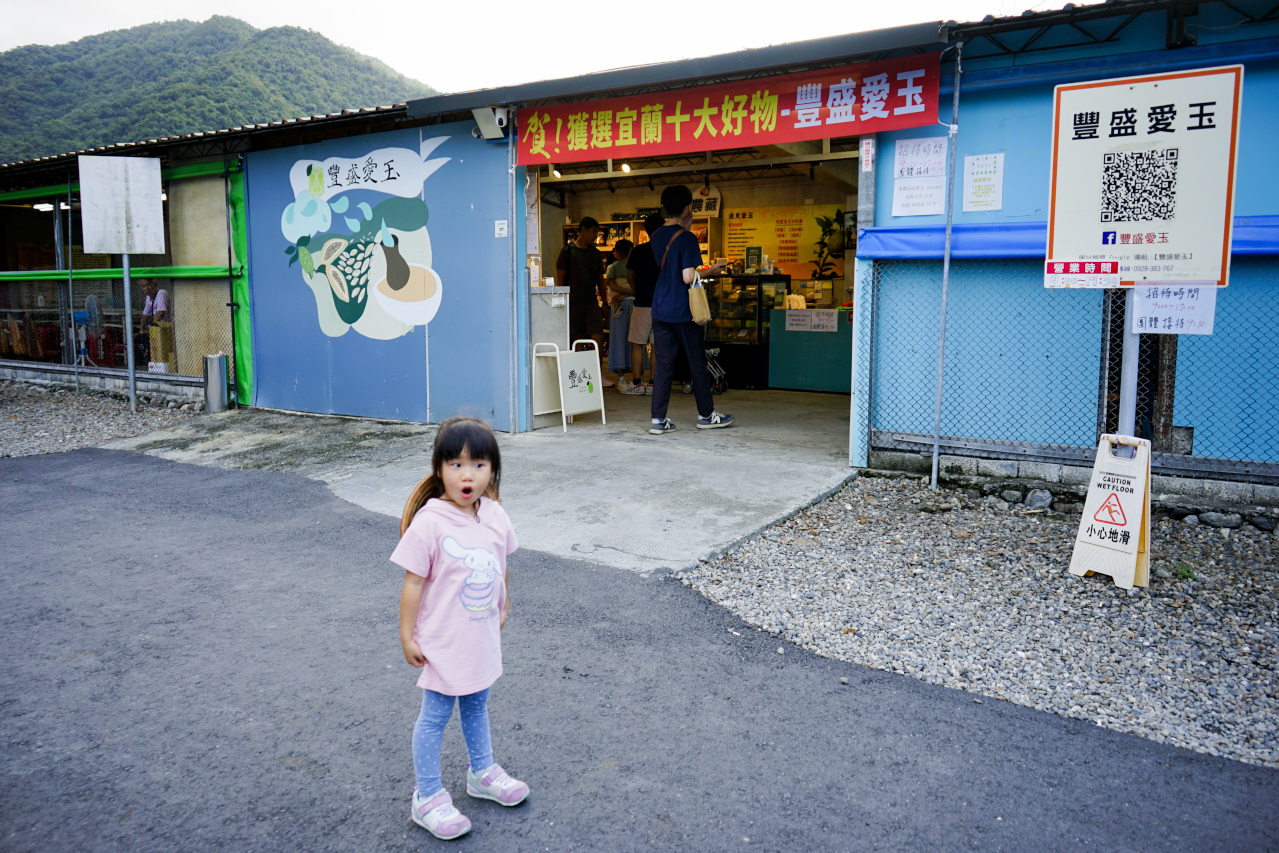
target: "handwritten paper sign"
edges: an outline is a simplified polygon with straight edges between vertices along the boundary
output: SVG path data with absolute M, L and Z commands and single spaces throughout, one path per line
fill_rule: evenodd
M 810 310 L 806 313 L 812 314 L 811 327 L 812 332 L 828 332 L 833 333 L 837 332 L 838 327 L 837 310 Z
M 1188 334 L 1213 335 L 1217 282 L 1206 282 L 1202 287 L 1168 283 L 1149 286 L 1137 285 L 1134 290 L 1135 302 L 1130 331 L 1134 334 Z

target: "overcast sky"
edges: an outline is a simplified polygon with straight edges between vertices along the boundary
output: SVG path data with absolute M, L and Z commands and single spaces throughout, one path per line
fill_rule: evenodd
M 204 20 L 215 13 L 238 18 L 260 29 L 287 24 L 313 30 L 340 44 L 381 60 L 399 72 L 448 93 L 579 75 L 594 71 L 723 53 L 738 49 L 938 20 L 975 21 L 987 14 L 1007 17 L 1030 7 L 1040 11 L 1062 7 L 1066 0 L 901 0 L 881 2 L 802 4 L 707 0 L 649 5 L 651 13 L 639 14 L 645 3 L 607 4 L 577 0 L 556 3 L 503 0 L 428 0 L 390 4 L 357 4 L 321 0 L 205 0 L 192 12 L 168 0 L 59 0 L 51 4 L 21 0 L 0 0 L 6 26 L 0 29 L 0 52 L 28 44 L 63 44 L 97 33 L 182 17 Z M 683 37 L 671 39 L 676 20 Z

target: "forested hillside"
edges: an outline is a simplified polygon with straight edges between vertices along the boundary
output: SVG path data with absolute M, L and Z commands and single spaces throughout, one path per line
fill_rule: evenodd
M 216 16 L 204 22 L 172 21 L 105 33 L 58 46 L 29 45 L 0 53 L 0 162 L 10 162 L 108 144 L 333 112 L 343 109 L 387 105 L 436 93 L 428 86 L 398 74 L 379 61 L 334 44 L 318 33 L 290 26 L 259 30 L 235 18 Z

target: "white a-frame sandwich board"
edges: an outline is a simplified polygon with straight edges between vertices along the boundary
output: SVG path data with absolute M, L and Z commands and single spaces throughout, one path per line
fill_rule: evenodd
M 1107 434 L 1101 438 L 1069 569 L 1072 574 L 1082 576 L 1096 572 L 1111 576 L 1117 586 L 1126 589 L 1149 586 L 1150 508 L 1150 443 L 1147 439 Z M 1115 455 L 1118 447 L 1132 447 L 1132 458 Z

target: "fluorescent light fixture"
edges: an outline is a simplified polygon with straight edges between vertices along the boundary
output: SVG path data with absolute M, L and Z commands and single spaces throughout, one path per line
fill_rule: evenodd
M 38 203 L 33 205 L 33 208 L 38 211 L 45 212 L 50 212 L 54 210 L 54 205 L 50 203 Z

